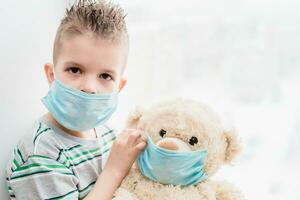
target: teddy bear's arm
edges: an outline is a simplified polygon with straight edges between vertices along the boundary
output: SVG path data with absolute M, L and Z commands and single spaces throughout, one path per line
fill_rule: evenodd
M 112 200 L 138 200 L 135 196 L 135 195 L 131 193 L 131 192 L 126 189 L 121 187 L 121 188 L 118 189 L 115 194 Z
M 125 177 L 117 191 L 116 190 L 115 197 L 114 196 L 113 200 L 134 200 L 138 200 L 138 199 L 134 193 L 135 193 L 135 188 L 141 178 L 142 175 L 141 175 L 136 167 L 135 163 L 134 165 L 131 169 L 126 177 Z
M 244 200 L 246 199 L 242 193 L 235 187 L 231 184 L 225 181 L 212 181 L 211 184 L 215 191 L 216 197 L 217 200 Z
M 216 200 L 215 191 L 213 187 L 211 186 L 209 181 L 205 181 L 201 183 L 200 183 L 196 186 L 200 196 L 200 199 L 198 200 Z

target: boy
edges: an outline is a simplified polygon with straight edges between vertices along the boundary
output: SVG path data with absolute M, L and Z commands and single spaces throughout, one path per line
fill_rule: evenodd
M 99 199 L 103 200 L 112 199 L 113 195 L 138 155 L 148 145 L 138 130 L 123 130 L 116 139 L 115 131 L 104 124 L 116 110 L 118 93 L 124 88 L 126 81 L 122 76 L 127 60 L 129 42 L 124 13 L 119 6 L 101 1 L 86 0 L 77 2 L 66 11 L 66 15 L 62 20 L 56 35 L 53 53 L 53 64 L 49 63 L 45 64 L 44 69 L 50 88 L 48 94 L 41 100 L 49 112 L 36 121 L 31 133 L 27 135 L 19 142 L 7 167 L 7 182 L 10 199 Z

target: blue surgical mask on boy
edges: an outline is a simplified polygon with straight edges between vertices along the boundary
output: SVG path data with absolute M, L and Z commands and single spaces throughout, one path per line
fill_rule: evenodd
M 55 77 L 52 83 L 47 95 L 42 98 L 42 102 L 57 121 L 64 126 L 69 129 L 77 131 L 85 131 L 96 127 L 106 122 L 111 116 L 117 108 L 117 92 L 106 93 L 102 94 L 91 94 L 80 91 L 63 84 L 57 79 Z
M 207 155 L 207 150 L 201 150 L 186 152 L 178 152 L 162 148 L 154 144 L 151 138 L 148 135 L 148 143 L 146 148 L 143 153 L 140 154 L 138 158 L 138 165 L 143 175 L 154 181 L 165 184 L 180 185 L 194 185 L 204 180 L 207 176 L 204 170 L 205 162 Z

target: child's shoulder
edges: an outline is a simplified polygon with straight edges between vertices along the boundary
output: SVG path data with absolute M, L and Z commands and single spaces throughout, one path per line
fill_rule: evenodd
M 20 141 L 19 145 L 24 147 L 31 151 L 32 154 L 47 154 L 49 157 L 53 151 L 58 151 L 55 149 L 58 149 L 61 145 L 55 136 L 54 131 L 52 128 L 44 119 L 45 116 L 42 116 L 33 123 L 33 125 L 27 135 L 24 136 Z M 42 151 L 47 150 L 44 152 Z
M 81 150 L 86 150 L 85 146 L 79 145 L 78 141 L 75 140 L 69 136 L 62 137 L 58 129 L 50 123 L 44 115 L 35 121 L 29 130 L 18 142 L 14 149 L 7 166 L 7 173 L 10 174 L 18 168 L 24 165 L 32 163 L 39 163 L 41 162 L 61 164 L 65 165 L 67 163 L 63 162 L 64 154 L 65 150 L 69 152 L 72 149 L 76 149 L 75 153 Z M 102 156 L 105 157 L 111 147 L 113 142 L 117 138 L 118 131 L 109 125 L 104 125 L 96 128 L 97 134 L 102 141 L 100 142 L 102 146 L 101 148 Z M 87 146 L 87 148 L 94 147 L 94 142 L 92 146 Z
M 23 164 L 29 159 L 33 157 L 36 158 L 38 157 L 51 159 L 55 159 L 59 151 L 61 145 L 59 141 L 54 137 L 53 130 L 43 121 L 42 117 L 36 120 L 35 120 L 28 132 L 24 135 L 21 138 L 17 143 L 17 144 L 14 148 L 9 162 L 11 166 L 9 166 L 12 170 L 19 167 Z

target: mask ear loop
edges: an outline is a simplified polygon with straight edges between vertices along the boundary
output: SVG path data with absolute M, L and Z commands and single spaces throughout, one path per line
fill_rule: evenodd
M 57 77 L 57 76 L 54 70 L 54 64 L 51 64 L 51 66 L 53 74 L 53 81 L 58 80 Z

